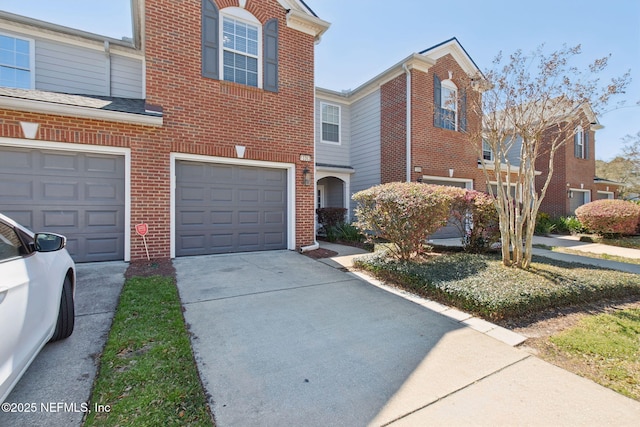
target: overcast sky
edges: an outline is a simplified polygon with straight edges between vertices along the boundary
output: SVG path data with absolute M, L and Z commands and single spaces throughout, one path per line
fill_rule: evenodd
M 623 136 L 640 132 L 640 107 L 636 105 L 640 98 L 640 0 L 547 0 L 525 1 L 503 0 L 457 0 L 453 1 L 401 0 L 382 2 L 367 0 L 304 0 L 319 16 L 332 24 L 316 49 L 316 86 L 336 90 L 353 89 L 414 52 L 418 52 L 455 36 L 482 70 L 490 68 L 492 59 L 502 50 L 506 55 L 520 48 L 527 54 L 543 43 L 549 51 L 559 49 L 565 43 L 570 46 L 581 44 L 580 66 L 584 67 L 595 59 L 612 54 L 605 80 L 631 69 L 633 82 L 626 94 L 616 100 L 626 100 L 628 107 L 607 112 L 598 117 L 605 128 L 596 134 L 596 157 L 607 161 L 621 152 Z M 0 0 L 0 9 L 116 38 L 131 37 L 130 0 Z

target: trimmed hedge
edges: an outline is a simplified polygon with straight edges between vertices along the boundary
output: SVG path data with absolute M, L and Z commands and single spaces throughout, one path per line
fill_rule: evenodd
M 640 216 L 640 206 L 631 202 L 620 200 L 604 199 L 585 204 L 576 209 L 576 216 L 584 227 L 591 232 L 607 236 L 612 235 L 632 235 L 636 233 Z
M 375 237 L 385 239 L 394 244 L 393 255 L 398 258 L 407 260 L 425 252 L 425 243 L 428 236 L 446 224 L 449 215 L 452 198 L 442 189 L 446 187 L 419 183 L 396 182 L 379 185 L 356 193 L 351 197 L 359 204 L 355 209 L 357 221 L 353 224 L 368 235 L 370 240 Z

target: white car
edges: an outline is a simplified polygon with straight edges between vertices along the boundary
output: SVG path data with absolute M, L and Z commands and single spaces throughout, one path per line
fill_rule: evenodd
M 4 401 L 10 392 L 46 343 L 70 336 L 74 328 L 74 320 L 75 264 L 65 248 L 66 240 L 64 236 L 51 233 L 41 233 L 35 234 L 0 213 L 0 403 Z

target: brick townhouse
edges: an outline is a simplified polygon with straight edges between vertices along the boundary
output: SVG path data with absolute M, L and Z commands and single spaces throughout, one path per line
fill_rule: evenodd
M 0 50 L 2 54 L 0 90 L 0 210 L 33 229 L 58 231 L 68 236 L 70 251 L 77 261 L 134 260 L 146 257 L 142 238 L 135 233 L 135 224 L 148 223 L 147 245 L 151 258 L 243 251 L 298 248 L 314 243 L 314 188 L 312 180 L 314 163 L 314 45 L 329 25 L 300 0 L 137 0 L 133 2 L 134 40 L 116 40 L 0 11 Z

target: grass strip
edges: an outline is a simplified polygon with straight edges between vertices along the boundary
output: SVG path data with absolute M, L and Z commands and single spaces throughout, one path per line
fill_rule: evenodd
M 552 246 L 540 244 L 535 244 L 534 247 L 542 249 L 550 250 L 554 252 L 564 253 L 574 255 L 582 256 L 590 258 L 600 259 L 619 262 L 633 264 L 640 264 L 640 259 L 623 257 L 615 255 L 595 253 L 572 249 L 564 247 L 558 246 Z
M 529 270 L 505 267 L 498 256 L 462 253 L 437 255 L 422 261 L 402 262 L 388 259 L 382 251 L 374 254 L 359 258 L 355 262 L 355 266 L 370 272 L 380 279 L 390 282 L 427 297 L 475 314 L 489 320 L 523 317 L 541 310 L 588 303 L 606 299 L 640 295 L 640 276 L 581 264 L 563 262 L 542 257 L 534 257 Z
M 559 356 L 571 365 L 584 367 L 579 370 L 583 375 L 601 384 L 633 399 L 640 400 L 640 338 L 640 309 L 629 309 L 612 313 L 586 317 L 580 320 L 579 324 L 554 336 L 550 337 L 550 342 L 554 344 Z
M 213 426 L 212 420 L 195 364 L 188 334 L 185 325 L 180 302 L 174 279 L 170 277 L 154 276 L 150 277 L 134 277 L 127 280 L 124 285 L 108 339 L 101 357 L 99 372 L 93 389 L 90 407 L 92 411 L 85 420 L 84 426 Z M 99 412 L 93 411 L 96 404 L 109 410 Z

